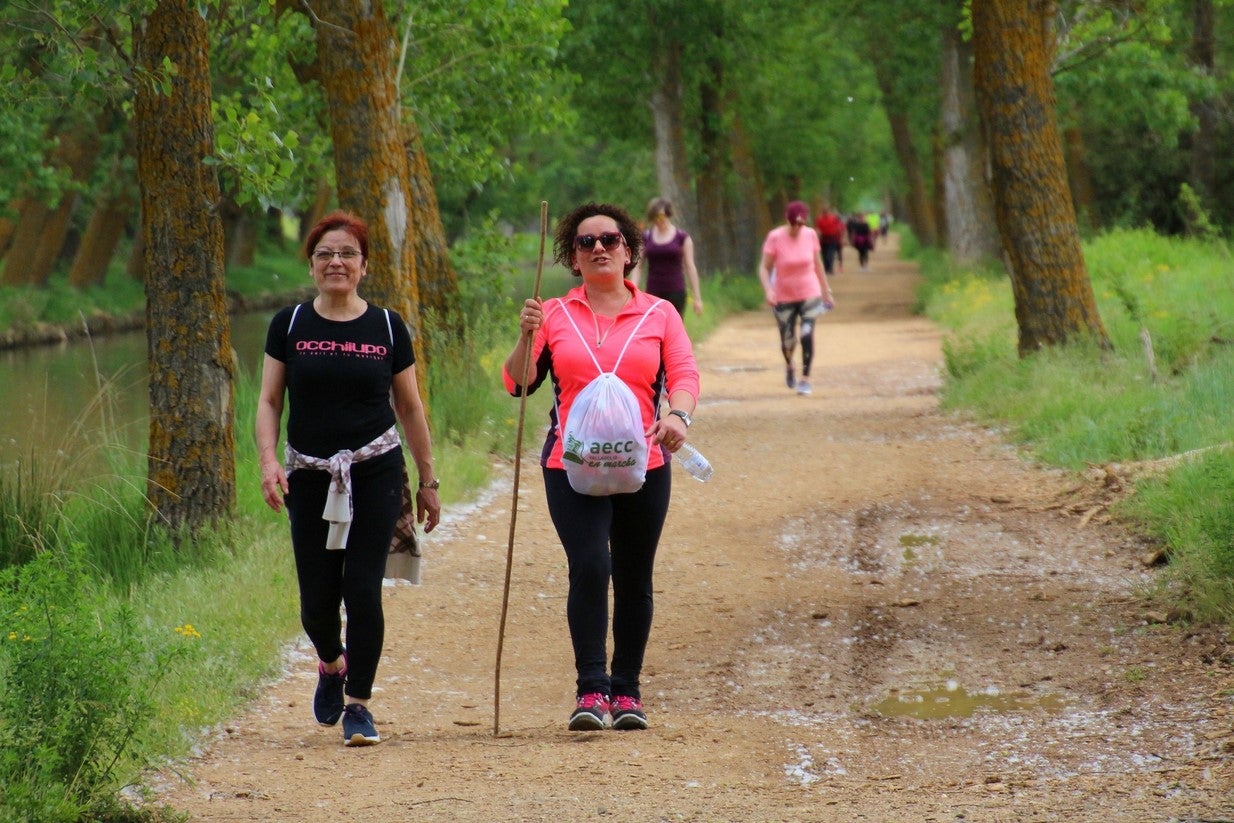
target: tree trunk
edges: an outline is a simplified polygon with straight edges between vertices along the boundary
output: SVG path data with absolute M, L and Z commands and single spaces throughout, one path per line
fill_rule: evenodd
M 404 142 L 410 174 L 413 218 L 411 223 L 418 228 L 413 238 L 420 297 L 419 311 L 421 324 L 430 311 L 439 326 L 437 330 L 448 339 L 455 339 L 464 318 L 458 317 L 456 309 L 459 290 L 457 274 L 450 259 L 448 239 L 442 222 L 431 171 L 418 128 L 408 111 L 404 116 Z M 429 353 L 426 346 L 421 346 L 417 355 L 427 357 Z
M 941 105 L 940 107 L 940 122 L 932 138 L 932 192 L 931 205 L 937 229 L 937 241 L 942 247 L 950 249 L 950 228 L 948 224 L 947 204 L 946 153 L 947 148 L 944 144 L 948 137 L 941 121 Z M 887 201 L 892 196 L 888 192 Z M 944 88 L 943 97 L 947 93 Z
M 1091 177 L 1089 173 L 1082 131 L 1074 122 L 1077 118 L 1073 118 L 1073 124 L 1061 130 L 1064 143 L 1064 155 L 1070 192 L 1077 217 L 1077 224 L 1082 227 L 1091 227 L 1098 224 L 1095 216 L 1096 200 Z
M 411 327 L 413 341 L 419 336 L 420 324 L 416 308 L 420 303 L 414 237 L 421 227 L 414 225 L 413 197 L 400 120 L 400 100 L 395 81 L 394 51 L 396 43 L 381 2 L 372 0 L 320 0 L 311 6 L 318 16 L 314 19 L 320 75 L 329 114 L 340 206 L 365 220 L 369 228 L 369 263 L 362 294 L 372 302 L 396 310 Z
M 942 155 L 940 164 L 942 219 L 948 251 L 957 261 L 964 262 L 1001 258 L 1001 248 L 994 216 L 993 204 L 986 175 L 985 148 L 981 138 L 972 85 L 972 49 L 962 38 L 956 26 L 944 26 L 941 81 L 940 136 Z
M 270 205 L 262 216 L 261 225 L 261 236 L 264 242 L 269 244 L 281 251 L 286 251 L 288 239 L 284 227 L 284 213 L 282 209 Z
M 1213 209 L 1218 188 L 1216 168 L 1216 144 L 1220 115 L 1218 102 L 1211 98 L 1202 98 L 1192 103 L 1192 111 L 1197 121 L 1197 128 L 1191 140 L 1191 161 L 1190 178 L 1194 189 L 1205 209 Z M 1213 78 L 1215 74 L 1215 55 L 1216 47 L 1214 6 L 1212 0 L 1192 0 L 1192 39 L 1189 51 L 1189 61 L 1196 73 L 1206 78 Z
M 0 214 L 0 260 L 4 259 L 10 247 L 17 225 L 17 220 Z M 26 199 L 18 198 L 9 203 L 6 211 L 19 216 L 26 204 Z
M 729 106 L 734 118 L 731 125 L 732 155 L 733 169 L 738 182 L 738 194 L 730 216 L 730 223 L 739 253 L 738 263 L 739 269 L 752 274 L 757 271 L 763 240 L 775 224 L 768 207 L 761 171 L 755 161 L 752 148 L 742 120 L 735 107 Z
M 657 81 L 652 92 L 650 102 L 653 118 L 655 142 L 655 162 L 660 195 L 670 200 L 673 206 L 675 222 L 689 232 L 697 232 L 699 226 L 697 209 L 690 188 L 690 176 L 684 134 L 684 118 L 682 110 L 682 83 L 680 66 L 682 45 L 675 37 L 669 35 L 657 46 L 658 52 L 653 57 Z
M 28 284 L 41 287 L 46 286 L 65 246 L 71 218 L 81 197 L 75 192 L 64 194 L 57 206 L 50 211 L 42 227 L 28 273 Z
M 133 210 L 133 198 L 125 188 L 119 192 L 102 196 L 91 214 L 69 273 L 69 283 L 75 287 L 80 288 L 103 284 L 107 269 Z
M 938 244 L 935 217 L 925 180 L 925 175 L 915 145 L 907 113 L 888 107 L 887 112 L 895 152 L 905 176 L 907 187 L 908 218 L 918 240 L 922 245 L 932 247 Z
M 6 259 L 4 285 L 45 285 L 60 257 L 69 226 L 69 219 L 77 200 L 75 191 L 66 191 L 55 204 L 40 204 L 23 212 Z M 49 164 L 67 170 L 69 178 L 74 184 L 86 180 L 93 170 L 99 153 L 98 122 L 91 121 L 86 124 L 64 125 L 57 136 L 55 149 L 49 159 Z
M 701 276 L 712 270 L 737 268 L 740 257 L 726 212 L 727 199 L 726 192 L 732 151 L 724 127 L 726 115 L 724 104 L 724 73 L 721 61 L 713 57 L 701 83 L 700 92 L 702 106 L 699 136 L 703 158 L 703 169 L 698 179 L 698 200 L 699 210 L 695 249 L 696 263 Z M 718 31 L 714 33 L 718 38 L 723 33 Z
M 912 226 L 918 241 L 923 245 L 932 247 L 938 245 L 938 233 L 925 176 L 912 133 L 906 104 L 898 97 L 891 66 L 884 56 L 877 40 L 871 40 L 870 46 L 876 81 L 880 89 L 884 109 L 889 123 L 894 151 L 904 174 L 907 190 L 908 221 Z
M 1048 27 L 1054 5 L 1048 0 L 982 0 L 973 5 L 974 83 L 990 155 L 995 213 L 1011 273 L 1021 356 L 1044 347 L 1087 339 L 1108 347 L 1108 339 L 1100 318 L 1082 252 L 1073 204 L 1070 198 L 1050 72 L 1053 37 Z
M 302 245 L 313 226 L 329 211 L 331 202 L 335 196 L 335 192 L 326 181 L 322 180 L 317 183 L 314 198 L 308 209 L 301 214 L 299 234 L 299 243 Z
M 145 218 L 141 218 L 138 222 L 137 228 L 134 234 L 125 268 L 127 275 L 134 280 L 144 282 L 146 269 L 145 258 L 145 236 L 142 227 Z
M 12 232 L 8 251 L 5 256 L 3 276 L 0 280 L 0 284 L 7 286 L 22 286 L 30 283 L 32 269 L 42 231 L 51 213 L 51 208 L 42 200 L 35 198 L 28 198 L 23 201 Z
M 153 82 L 138 85 L 134 113 L 146 269 L 148 362 L 150 373 L 150 439 L 147 495 L 155 509 L 168 526 L 192 530 L 230 514 L 235 500 L 233 379 L 235 367 L 225 293 L 222 225 L 217 211 L 221 196 L 215 169 L 203 161 L 213 153 L 213 128 L 206 20 L 188 0 L 161 0 L 134 33 L 134 49 L 138 64 L 153 75 L 161 75 L 165 58 L 177 67 L 167 96 Z
M 261 217 L 242 211 L 237 221 L 232 228 L 231 236 L 225 258 L 228 267 L 239 266 L 251 266 L 255 263 L 255 259 L 259 227 L 257 221 Z
M 265 219 L 265 212 L 252 206 L 243 206 L 230 197 L 224 196 L 221 214 L 224 236 L 224 258 L 226 267 L 243 266 L 252 266 L 255 260 L 258 232 Z

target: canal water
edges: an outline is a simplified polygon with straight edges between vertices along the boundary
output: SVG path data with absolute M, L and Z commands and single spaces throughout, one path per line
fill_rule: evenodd
M 58 455 L 68 451 L 101 452 L 116 447 L 144 454 L 148 439 L 148 387 L 145 332 L 136 331 L 62 344 L 0 351 L 0 471 L 11 470 L 13 462 Z M 275 310 L 232 316 L 231 323 L 232 343 L 237 352 L 241 371 L 258 379 L 267 326 Z M 104 472 L 108 467 L 101 454 L 98 461 L 87 460 L 86 470 Z M 237 437 L 251 431 L 251 420 L 236 420 Z

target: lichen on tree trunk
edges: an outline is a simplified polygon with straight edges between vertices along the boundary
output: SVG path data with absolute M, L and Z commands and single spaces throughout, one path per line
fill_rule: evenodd
M 161 0 L 134 36 L 139 63 L 154 77 L 162 73 L 165 58 L 177 67 L 165 95 L 155 82 L 138 87 L 134 110 L 145 247 L 148 357 L 151 402 L 147 494 L 161 521 L 175 529 L 193 529 L 229 514 L 235 501 L 233 376 L 235 369 L 225 291 L 222 226 L 218 211 L 220 192 L 214 168 L 202 161 L 214 151 L 206 22 L 186 0 Z
M 1082 254 L 1074 206 L 1071 199 L 1058 125 L 1050 66 L 1053 44 L 1049 13 L 1053 4 L 1044 0 L 985 0 L 973 4 L 974 83 L 990 156 L 996 217 L 1011 274 L 1021 355 L 1049 346 L 1086 340 L 1109 346 Z

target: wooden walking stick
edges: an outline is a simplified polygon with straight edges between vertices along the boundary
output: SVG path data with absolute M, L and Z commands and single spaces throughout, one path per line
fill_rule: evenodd
M 512 501 L 507 550 L 504 586 L 496 656 L 494 683 L 494 716 L 493 735 L 499 736 L 501 665 L 509 598 L 521 467 L 522 444 L 527 393 L 525 384 L 520 399 L 517 427 Z M 540 234 L 539 255 L 533 293 L 533 297 L 539 301 L 547 231 L 548 211 L 548 202 L 542 200 L 540 214 Z M 530 363 L 534 333 L 529 331 L 522 370 L 518 380 L 525 380 Z

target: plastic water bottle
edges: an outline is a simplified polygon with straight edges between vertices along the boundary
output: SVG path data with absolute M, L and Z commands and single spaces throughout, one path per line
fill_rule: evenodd
M 701 482 L 707 481 L 713 475 L 713 468 L 707 459 L 692 445 L 685 443 L 673 455 L 674 459 L 695 479 Z

